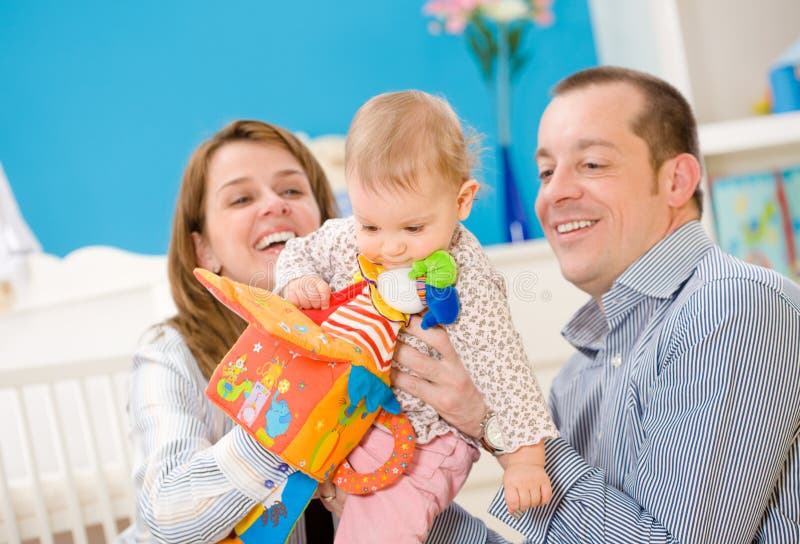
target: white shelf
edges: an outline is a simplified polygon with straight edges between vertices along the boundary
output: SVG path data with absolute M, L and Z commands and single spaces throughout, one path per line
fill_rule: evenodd
M 800 112 L 785 113 L 703 124 L 699 128 L 699 136 L 702 153 L 706 156 L 729 154 L 755 149 L 772 147 L 796 143 L 800 144 Z

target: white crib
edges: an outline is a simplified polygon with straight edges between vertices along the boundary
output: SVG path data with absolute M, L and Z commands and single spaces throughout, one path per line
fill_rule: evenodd
M 110 542 L 131 515 L 134 506 L 131 483 L 131 459 L 126 432 L 127 374 L 138 338 L 150 326 L 174 311 L 168 291 L 165 258 L 132 254 L 106 247 L 83 248 L 62 260 L 42 254 L 29 258 L 29 283 L 18 291 L 13 306 L 0 311 L 0 472 L 0 543 L 25 541 L 90 543 Z M 562 279 L 549 248 L 542 241 L 513 246 L 497 246 L 489 249 L 490 256 L 507 280 L 515 322 L 524 333 L 529 354 L 545 389 L 570 350 L 557 331 L 585 297 Z M 478 464 L 457 500 L 477 515 L 488 518 L 484 511 L 500 483 L 501 473 L 497 463 L 487 455 Z M 487 523 L 513 539 L 513 531 L 490 518 Z
M 63 259 L 38 254 L 28 258 L 28 282 L 17 290 L 12 308 L 0 311 L 0 409 L 3 413 L 0 425 L 0 542 L 18 542 L 36 538 L 41 542 L 110 542 L 132 513 L 131 462 L 126 430 L 127 376 L 136 342 L 145 329 L 171 312 L 164 258 L 135 255 L 110 248 L 94 247 L 78 251 Z

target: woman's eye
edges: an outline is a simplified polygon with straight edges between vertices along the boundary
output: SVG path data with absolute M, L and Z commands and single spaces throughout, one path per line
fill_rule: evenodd
M 231 207 L 232 206 L 238 206 L 243 205 L 249 202 L 251 197 L 247 196 L 240 196 L 235 198 L 230 202 Z
M 290 188 L 283 190 L 281 193 L 282 196 L 289 198 L 300 196 L 301 196 L 305 193 L 304 192 L 298 189 L 294 188 Z
M 585 168 L 592 170 L 600 169 L 602 166 L 601 164 L 594 162 L 588 162 L 584 163 Z

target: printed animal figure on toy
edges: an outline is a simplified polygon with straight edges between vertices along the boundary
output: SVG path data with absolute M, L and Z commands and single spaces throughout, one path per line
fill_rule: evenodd
M 329 310 L 300 310 L 276 295 L 197 269 L 196 276 L 218 299 L 250 323 L 212 376 L 206 394 L 264 446 L 301 472 L 292 474 L 284 487 L 275 490 L 265 505 L 257 507 L 262 513 L 280 503 L 279 510 L 287 515 L 270 524 L 254 523 L 261 515 L 249 515 L 236 529 L 240 542 L 285 542 L 319 482 L 336 474 L 337 485 L 346 491 L 361 494 L 376 491 L 394 482 L 408 465 L 413 454 L 414 433 L 389 386 L 389 372 L 397 334 L 410 315 L 428 307 L 427 326 L 452 322 L 458 315 L 458 301 L 455 295 L 455 265 L 450 255 L 443 251 L 403 272 L 403 277 L 385 281 L 383 268 L 359 257 L 362 281 L 333 295 Z M 345 461 L 347 454 L 356 446 L 373 422 L 386 426 L 395 437 L 395 450 L 384 466 L 369 474 L 357 474 Z M 417 301 L 416 312 L 397 311 L 393 296 L 410 285 Z
M 280 390 L 274 393 L 271 406 L 266 413 L 266 435 L 270 438 L 272 443 L 274 443 L 274 438 L 285 433 L 288 430 L 292 417 L 286 400 L 279 400 Z

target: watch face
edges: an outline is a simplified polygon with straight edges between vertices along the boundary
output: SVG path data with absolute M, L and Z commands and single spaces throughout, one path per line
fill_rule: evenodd
M 499 425 L 496 417 L 492 417 L 486 422 L 485 433 L 485 439 L 495 450 L 504 450 L 504 445 L 503 440 Z

